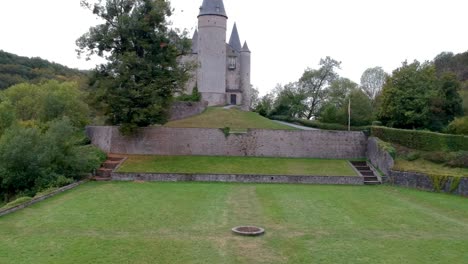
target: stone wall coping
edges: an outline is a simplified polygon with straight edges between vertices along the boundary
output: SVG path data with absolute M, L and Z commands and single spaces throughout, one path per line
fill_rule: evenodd
M 167 182 L 218 182 L 241 183 L 278 183 L 315 184 L 340 185 L 344 184 L 349 185 L 364 185 L 364 178 L 359 176 L 316 176 L 312 175 L 308 176 L 300 175 L 263 175 L 241 174 L 208 174 L 174 173 L 132 173 L 112 172 L 112 180 L 117 181 L 144 181 Z

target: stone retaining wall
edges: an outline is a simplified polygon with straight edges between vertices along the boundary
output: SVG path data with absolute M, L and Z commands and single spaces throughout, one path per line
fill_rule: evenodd
M 97 146 L 106 152 L 124 154 L 169 155 L 231 156 L 281 157 L 314 158 L 351 159 L 366 158 L 367 137 L 361 132 L 325 131 L 302 131 L 280 130 L 250 130 L 246 133 L 225 135 L 221 129 L 199 128 L 173 128 L 161 127 L 141 128 L 134 136 L 124 136 L 120 134 L 117 127 L 103 127 L 87 127 L 86 131 L 93 144 Z
M 187 118 L 198 115 L 205 111 L 207 109 L 208 105 L 209 104 L 205 101 L 201 101 L 203 102 L 174 102 L 172 105 L 170 112 L 170 121 L 178 120 Z
M 364 185 L 364 178 L 356 176 L 289 176 L 267 175 L 239 175 L 231 174 L 227 175 L 215 174 L 173 174 L 151 173 L 118 173 L 114 172 L 112 175 L 112 180 L 119 181 L 146 181 L 169 182 L 213 182 L 236 183 L 273 183 L 306 184 L 342 185 Z
M 394 160 L 390 154 L 386 151 L 380 148 L 378 144 L 378 139 L 374 137 L 370 137 L 367 144 L 367 156 L 369 160 L 373 165 L 381 170 L 385 175 L 389 174 L 394 165 Z
M 395 171 L 391 170 L 386 181 L 387 183 L 398 186 L 413 188 L 429 191 L 435 191 L 433 183 L 430 177 L 427 175 L 419 173 L 407 172 Z M 464 196 L 468 196 L 468 178 L 461 178 L 458 187 L 452 193 Z M 441 190 L 441 191 L 446 193 L 450 193 L 454 179 L 453 177 L 450 177 L 445 183 Z

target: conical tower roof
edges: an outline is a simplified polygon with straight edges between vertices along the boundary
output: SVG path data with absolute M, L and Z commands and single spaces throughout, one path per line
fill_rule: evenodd
M 203 0 L 202 6 L 200 8 L 199 18 L 201 16 L 212 15 L 225 17 L 227 18 L 226 12 L 224 7 L 223 0 Z
M 250 53 L 251 52 L 248 46 L 246 40 L 242 48 L 241 52 L 249 52 Z
M 232 31 L 230 39 L 229 44 L 232 48 L 239 52 L 241 51 L 241 44 L 236 23 L 235 23 Z
M 197 54 L 198 52 L 198 30 L 195 30 L 192 40 L 192 54 Z

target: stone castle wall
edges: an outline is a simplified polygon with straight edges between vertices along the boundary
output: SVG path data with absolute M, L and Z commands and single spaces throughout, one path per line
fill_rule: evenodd
M 244 134 L 235 134 L 225 135 L 221 129 L 197 128 L 170 128 L 162 127 L 142 128 L 133 136 L 122 136 L 119 132 L 117 127 L 96 127 L 91 126 L 87 128 L 87 133 L 93 144 L 99 147 L 106 152 L 126 154 L 171 155 L 195 155 L 218 156 L 238 156 L 316 158 L 327 158 L 350 159 L 366 157 L 367 137 L 360 132 L 324 131 L 301 131 L 279 130 L 250 130 Z
M 201 102 L 174 102 L 172 105 L 170 112 L 170 121 L 178 120 L 188 118 L 193 116 L 198 115 L 205 111 L 207 109 L 208 103 L 205 101 Z

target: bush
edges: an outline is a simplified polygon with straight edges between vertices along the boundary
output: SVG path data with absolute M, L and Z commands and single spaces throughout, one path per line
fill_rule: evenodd
M 103 152 L 92 146 L 81 146 L 82 141 L 82 137 L 71 124 L 70 120 L 66 119 L 51 122 L 46 124 L 40 129 L 35 127 L 27 128 L 19 126 L 15 126 L 8 129 L 0 139 L 0 192 L 5 194 L 6 200 L 22 192 L 32 196 L 40 190 L 50 187 L 59 187 L 70 184 L 76 180 L 82 179 L 84 175 L 99 167 L 106 157 Z
M 402 156 L 402 158 L 408 161 L 413 161 L 417 160 L 421 157 L 421 153 L 417 151 L 410 151 L 410 152 Z
M 426 160 L 439 164 L 443 164 L 449 161 L 449 159 L 450 161 L 452 156 L 449 153 L 445 152 L 436 151 L 434 152 L 428 152 L 423 154 L 423 158 Z
M 176 98 L 177 101 L 194 102 L 200 102 L 201 100 L 201 92 L 200 94 L 197 87 L 194 87 L 194 88 L 191 95 L 185 94 L 183 94 L 177 97 Z
M 396 157 L 396 153 L 397 153 L 395 148 L 390 143 L 382 141 L 381 139 L 377 139 L 377 143 L 380 149 L 381 149 L 389 153 L 392 158 L 395 159 Z
M 447 132 L 449 133 L 463 135 L 468 135 L 468 116 L 466 116 L 462 118 L 457 118 L 448 125 Z
M 450 152 L 463 151 L 468 151 L 468 137 L 456 135 L 443 134 L 425 131 L 409 130 L 397 129 L 382 127 L 377 127 L 375 126 L 371 128 L 371 135 L 385 141 L 413 149 L 427 151 L 446 151 Z
M 453 157 L 446 163 L 447 166 L 452 167 L 468 168 L 468 151 L 462 151 L 454 153 Z

